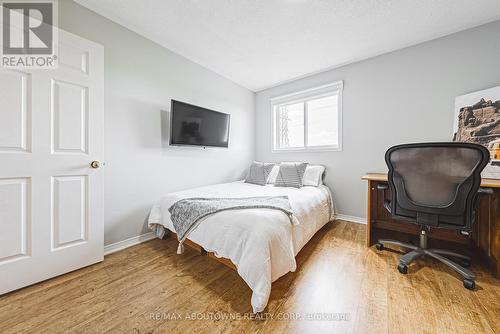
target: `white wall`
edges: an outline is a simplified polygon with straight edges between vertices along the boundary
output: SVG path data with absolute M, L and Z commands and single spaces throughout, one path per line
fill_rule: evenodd
M 239 179 L 254 156 L 254 93 L 92 12 L 68 0 L 59 1 L 59 24 L 63 29 L 104 45 L 105 51 L 105 229 L 105 244 L 110 244 L 148 232 L 145 221 L 153 202 L 166 193 L 192 187 Z M 230 148 L 209 150 L 168 148 L 162 139 L 166 134 L 162 129 L 161 110 L 169 110 L 172 98 L 231 114 Z
M 333 191 L 338 211 L 343 214 L 366 218 L 366 183 L 359 179 L 365 172 L 385 172 L 386 167 L 383 157 L 386 149 L 395 144 L 426 141 L 449 141 L 452 137 L 454 102 L 455 96 L 474 91 L 500 85 L 500 21 L 360 62 L 298 80 L 259 92 L 256 96 L 256 159 L 266 161 L 305 161 L 327 165 L 327 183 Z M 343 112 L 343 152 L 304 153 L 271 153 L 271 123 L 269 98 L 332 82 L 344 79 Z
M 451 139 L 454 97 L 464 93 L 500 85 L 500 22 L 494 23 L 291 82 L 255 94 L 208 70 L 68 0 L 59 1 L 59 25 L 66 30 L 104 45 L 105 49 L 105 127 L 106 173 L 105 192 L 105 233 L 106 245 L 147 232 L 145 219 L 153 202 L 165 193 L 191 187 L 238 179 L 253 158 L 268 161 L 293 161 L 302 160 L 326 165 L 328 169 L 327 183 L 333 190 L 337 208 L 343 214 L 365 217 L 366 184 L 359 179 L 367 171 L 386 171 L 383 155 L 388 146 L 404 142 L 446 140 Z M 344 79 L 343 151 L 314 153 L 270 153 L 271 134 L 268 98 Z M 168 111 L 171 97 L 232 114 L 231 140 L 229 149 L 200 150 L 167 148 L 162 138 L 167 134 L 162 129 L 161 109 Z

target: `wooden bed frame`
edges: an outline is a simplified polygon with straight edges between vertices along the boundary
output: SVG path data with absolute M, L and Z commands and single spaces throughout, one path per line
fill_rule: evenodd
M 213 252 L 207 252 L 203 247 L 192 241 L 188 239 L 186 239 L 183 244 L 193 249 L 201 254 L 213 259 L 235 271 L 238 269 L 236 267 L 232 261 L 226 258 L 220 258 L 216 256 Z M 169 230 L 169 236 L 174 239 L 178 241 L 177 235 Z

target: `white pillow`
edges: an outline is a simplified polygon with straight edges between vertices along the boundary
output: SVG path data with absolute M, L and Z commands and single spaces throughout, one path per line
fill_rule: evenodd
M 308 165 L 305 171 L 302 182 L 304 186 L 318 186 L 323 184 L 323 175 L 325 171 L 325 167 L 320 165 Z M 270 184 L 274 184 L 276 180 L 277 176 L 279 172 L 279 164 L 276 164 L 272 169 L 269 175 L 267 183 Z
M 316 186 L 316 187 L 323 184 L 323 175 L 325 171 L 325 167 L 320 165 L 308 165 L 303 176 L 303 181 L 302 179 L 303 186 Z

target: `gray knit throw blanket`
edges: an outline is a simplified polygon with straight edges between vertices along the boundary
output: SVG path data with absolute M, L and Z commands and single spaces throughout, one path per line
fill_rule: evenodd
M 289 218 L 291 223 L 295 225 L 299 223 L 294 216 L 287 196 L 269 196 L 267 197 L 228 198 L 189 198 L 177 201 L 169 209 L 174 227 L 179 241 L 179 245 L 177 250 L 177 254 L 182 254 L 184 250 L 183 243 L 191 232 L 200 224 L 203 218 L 221 211 L 259 208 L 274 209 L 284 212 Z

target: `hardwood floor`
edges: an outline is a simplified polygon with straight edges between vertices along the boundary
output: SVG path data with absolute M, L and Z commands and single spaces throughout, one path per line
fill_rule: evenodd
M 297 256 L 298 270 L 275 281 L 267 310 L 259 319 L 251 319 L 250 290 L 236 272 L 188 248 L 183 255 L 175 255 L 177 244 L 174 240 L 153 240 L 106 257 L 104 262 L 59 277 L 0 297 L 0 333 L 192 333 L 445 333 L 494 333 L 500 331 L 500 282 L 475 265 L 472 269 L 478 274 L 477 291 L 471 292 L 463 288 L 461 280 L 450 270 L 438 263 L 428 259 L 413 264 L 407 276 L 399 274 L 396 267 L 399 254 L 386 251 L 380 253 L 365 247 L 365 225 L 337 221 L 324 226 Z M 322 320 L 305 320 L 304 317 L 323 317 Z

